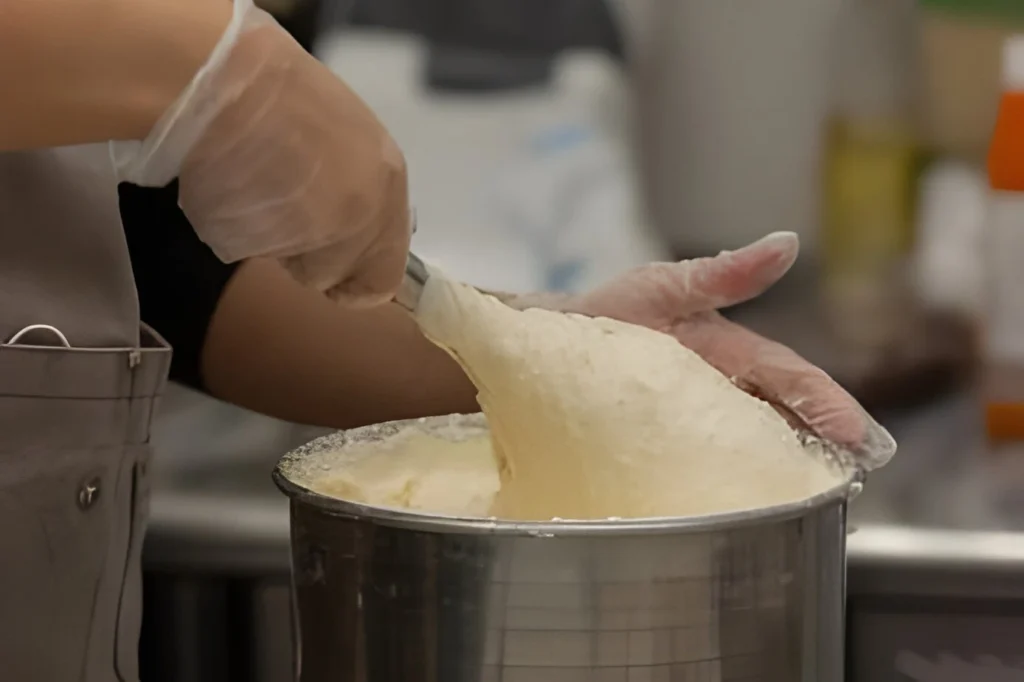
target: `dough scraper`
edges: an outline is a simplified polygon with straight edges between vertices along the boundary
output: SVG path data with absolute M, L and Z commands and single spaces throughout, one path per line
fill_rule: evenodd
M 403 279 L 393 299 L 396 303 L 409 312 L 414 312 L 422 294 L 424 287 L 429 276 L 429 272 L 426 266 L 420 258 L 410 251 L 408 254 Z M 415 209 L 410 209 L 410 234 L 415 235 L 417 228 L 417 219 Z
M 393 300 L 409 312 L 414 311 L 420 298 L 429 275 L 428 269 L 419 257 L 411 252 L 408 255 L 403 280 Z

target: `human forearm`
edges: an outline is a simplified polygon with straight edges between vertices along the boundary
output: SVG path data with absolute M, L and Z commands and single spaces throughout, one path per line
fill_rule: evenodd
M 210 326 L 202 354 L 203 376 L 208 390 L 217 397 L 268 415 L 291 421 L 334 428 L 346 428 L 389 420 L 478 410 L 474 388 L 454 360 L 424 338 L 409 315 L 392 304 L 367 310 L 346 309 L 295 283 L 279 266 L 262 260 L 244 263 L 224 292 Z
M 0 92 L 4 93 L 0 114 L 0 151 L 121 139 L 142 139 L 207 59 L 231 17 L 231 3 L 213 0 L 35 0 L 0 3 Z

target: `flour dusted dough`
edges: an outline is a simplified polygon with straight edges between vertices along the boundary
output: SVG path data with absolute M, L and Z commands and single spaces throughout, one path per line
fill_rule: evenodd
M 345 451 L 343 461 L 331 463 L 330 473 L 316 476 L 310 486 L 317 492 L 353 502 L 457 516 L 490 516 L 500 483 L 489 439 L 486 435 L 452 441 L 439 434 L 425 433 L 414 428 L 398 434 L 380 444 L 367 444 Z
M 531 520 L 695 515 L 753 508 L 805 499 L 839 484 L 841 476 L 802 447 L 793 431 L 769 405 L 744 393 L 702 359 L 667 335 L 628 324 L 536 309 L 518 311 L 434 271 L 419 304 L 416 318 L 427 336 L 446 349 L 462 364 L 479 390 L 479 398 L 490 428 L 502 485 L 492 512 L 501 517 Z M 463 482 L 435 479 L 436 485 L 454 492 Z M 446 495 L 435 492 L 430 498 L 441 501 Z

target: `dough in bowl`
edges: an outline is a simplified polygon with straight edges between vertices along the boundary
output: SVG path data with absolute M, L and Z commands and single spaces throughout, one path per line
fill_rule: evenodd
M 343 453 L 325 453 L 317 459 L 327 468 L 312 478 L 312 489 L 322 494 L 363 504 L 466 517 L 486 517 L 491 515 L 500 484 L 497 468 L 486 431 L 473 429 L 460 434 L 452 434 L 450 429 L 431 431 L 415 423 L 380 441 L 349 445 Z

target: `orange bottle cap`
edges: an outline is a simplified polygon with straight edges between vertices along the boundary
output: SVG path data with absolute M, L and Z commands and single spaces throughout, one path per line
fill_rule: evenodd
M 1024 36 L 1013 36 L 1005 42 L 1003 57 L 1003 75 L 1004 91 L 988 157 L 988 170 L 990 186 L 996 190 L 1024 192 Z

